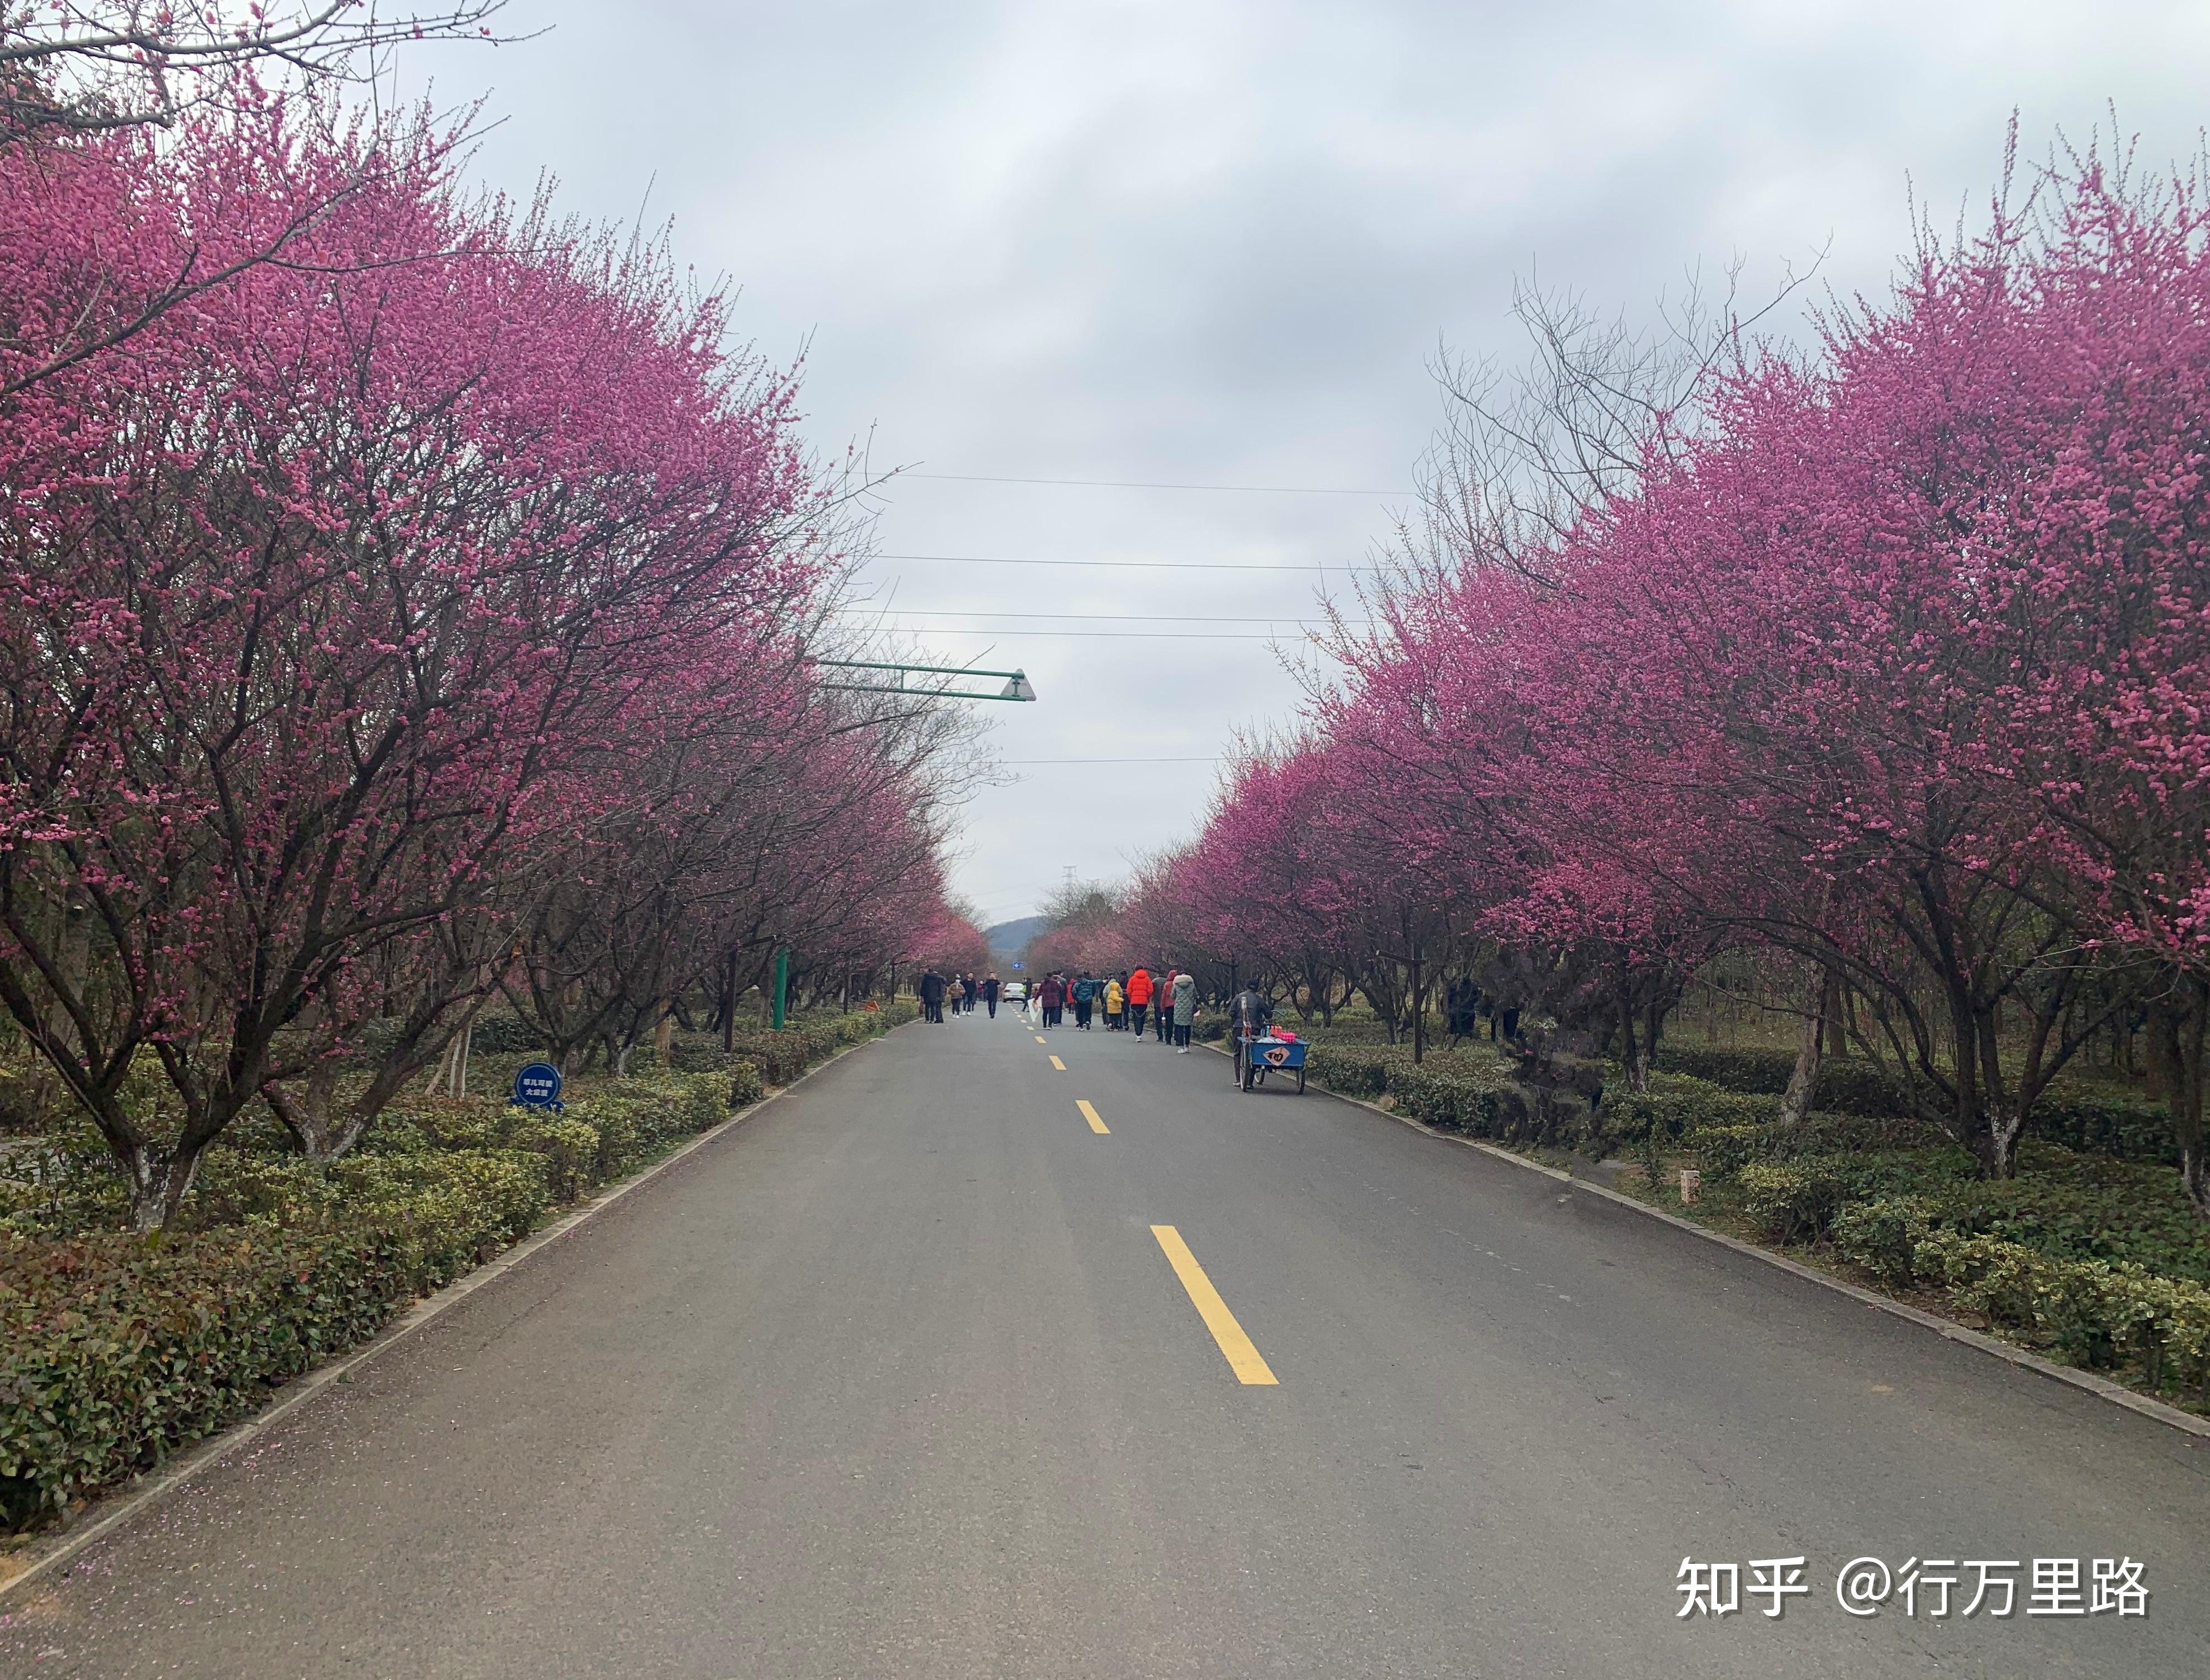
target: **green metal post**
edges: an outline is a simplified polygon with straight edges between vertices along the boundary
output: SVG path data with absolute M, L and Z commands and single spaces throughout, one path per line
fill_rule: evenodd
M 787 1016 L 787 1000 L 789 964 L 789 952 L 788 946 L 780 946 L 776 952 L 771 1024 L 778 1031 L 785 1026 Z

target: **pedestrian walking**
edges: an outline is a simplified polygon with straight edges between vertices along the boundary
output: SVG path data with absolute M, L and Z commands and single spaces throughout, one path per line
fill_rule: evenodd
M 1072 985 L 1072 994 L 1076 1012 L 1076 1024 L 1078 1030 L 1090 1030 L 1093 1007 L 1096 996 L 1096 983 L 1088 970 L 1083 970 Z
M 1139 965 L 1128 978 L 1126 993 L 1128 1012 L 1135 1036 L 1140 1039 L 1144 1032 L 1146 1010 L 1151 1000 L 1153 990 L 1153 981 L 1148 971 Z
M 944 1021 L 943 1005 L 946 991 L 946 982 L 941 975 L 932 970 L 924 974 L 919 984 L 919 994 L 923 1007 L 925 1021 L 939 1024 Z
M 1126 992 L 1124 984 L 1126 976 L 1108 979 L 1104 982 L 1103 1004 L 1107 1030 L 1121 1030 L 1125 1024 Z
M 1001 988 L 999 978 L 993 971 L 987 976 L 982 983 L 983 996 L 987 1006 L 988 1018 L 992 1019 L 995 1018 Z
M 946 1000 L 949 1005 L 949 1012 L 955 1017 L 961 1012 L 961 1005 L 964 992 L 963 982 L 956 974 L 949 980 L 946 994 Z
M 1066 991 L 1066 982 L 1057 972 L 1047 976 L 1040 988 L 1040 1000 L 1042 1014 L 1042 1024 L 1047 1030 L 1060 1024 L 1062 1018 Z
M 1168 1042 L 1172 1028 L 1173 987 L 1176 974 L 1170 965 L 1163 968 L 1155 993 L 1154 1026 L 1156 1042 L 1163 1045 Z
M 1193 975 L 1180 973 L 1175 976 L 1173 991 L 1173 1015 L 1174 1043 L 1178 1054 L 1188 1054 L 1192 1029 L 1197 1011 L 1197 986 Z

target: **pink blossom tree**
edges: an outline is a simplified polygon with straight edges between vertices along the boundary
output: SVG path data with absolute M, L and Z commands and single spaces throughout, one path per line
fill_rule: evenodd
M 498 894 L 552 825 L 571 823 L 593 791 L 580 767 L 653 716 L 655 685 L 725 625 L 776 612 L 809 589 L 815 564 L 792 544 L 811 493 L 788 434 L 788 385 L 720 353 L 721 305 L 681 299 L 666 265 L 498 206 L 464 207 L 433 135 L 329 132 L 274 108 L 156 152 L 128 136 L 88 148 L 83 170 L 59 165 L 65 206 L 49 202 L 51 163 L 0 154 L 10 223 L 47 231 L 0 269 L 8 357 L 29 360 L 103 293 L 105 272 L 75 259 L 86 239 L 164 268 L 181 239 L 221 236 L 251 248 L 294 202 L 356 177 L 364 144 L 386 159 L 377 190 L 349 193 L 282 265 L 262 263 L 109 351 L 18 390 L 0 428 L 0 585 L 10 602 L 0 655 L 10 707 L 0 723 L 0 1000 L 99 1125 L 127 1173 L 142 1225 L 172 1217 L 205 1147 L 252 1099 L 339 1052 L 370 1006 L 368 957 L 383 943 L 440 928 L 477 931 L 438 952 L 400 1043 L 345 1114 L 287 1113 L 315 1153 L 342 1149 L 492 978 Z M 165 1075 L 151 1105 L 133 1095 L 142 1056 Z

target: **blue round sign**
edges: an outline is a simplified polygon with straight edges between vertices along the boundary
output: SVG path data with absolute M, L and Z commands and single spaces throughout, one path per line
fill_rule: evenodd
M 510 1099 L 512 1103 L 528 1107 L 559 1110 L 564 1107 L 559 1099 L 564 1082 L 559 1070 L 548 1062 L 534 1061 L 522 1067 L 515 1076 Z

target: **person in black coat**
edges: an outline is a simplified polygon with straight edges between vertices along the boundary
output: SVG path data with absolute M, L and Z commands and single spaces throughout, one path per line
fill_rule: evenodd
M 989 1017 L 994 1020 L 1000 993 L 1000 981 L 994 973 L 990 973 L 981 982 L 981 992 L 987 1006 Z
M 942 1024 L 944 1020 L 943 1006 L 947 988 L 945 978 L 932 969 L 923 976 L 919 986 L 919 994 L 924 1010 L 924 1018 L 930 1023 Z

